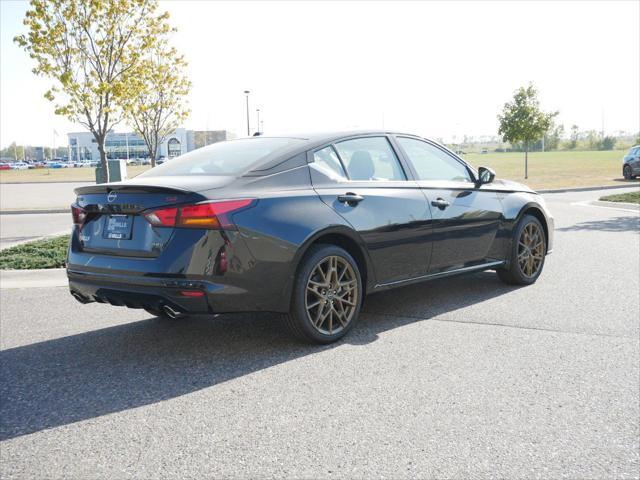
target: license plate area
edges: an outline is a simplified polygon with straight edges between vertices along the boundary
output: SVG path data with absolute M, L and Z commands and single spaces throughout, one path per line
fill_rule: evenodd
M 106 215 L 104 221 L 103 238 L 119 240 L 128 240 L 132 238 L 133 222 L 133 215 L 124 215 L 117 214 L 113 215 Z

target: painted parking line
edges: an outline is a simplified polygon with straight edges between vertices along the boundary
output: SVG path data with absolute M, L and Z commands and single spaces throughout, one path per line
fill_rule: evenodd
M 635 207 L 630 205 L 630 208 L 623 208 L 616 206 L 601 205 L 595 204 L 591 201 L 583 201 L 579 202 L 573 202 L 569 205 L 578 206 L 588 207 L 595 208 L 600 208 L 604 209 L 622 211 L 638 213 L 640 211 L 640 207 Z

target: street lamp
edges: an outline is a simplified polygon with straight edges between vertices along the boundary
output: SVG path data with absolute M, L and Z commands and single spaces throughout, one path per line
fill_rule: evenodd
M 257 129 L 260 134 L 260 108 L 256 109 L 257 115 Z
M 249 95 L 250 91 L 245 89 L 244 93 L 246 97 L 246 109 L 247 129 L 247 136 L 250 136 L 250 128 L 249 109 Z

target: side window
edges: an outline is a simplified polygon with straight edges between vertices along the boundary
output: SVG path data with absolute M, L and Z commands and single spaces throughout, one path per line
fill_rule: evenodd
M 337 143 L 335 146 L 347 170 L 350 180 L 357 181 L 367 181 L 372 180 L 377 181 L 394 180 L 401 181 L 406 179 L 398 160 L 386 137 L 364 137 Z
M 472 181 L 469 171 L 463 164 L 442 150 L 426 142 L 412 138 L 402 137 L 398 137 L 397 139 L 409 158 L 415 169 L 419 180 L 427 180 Z
M 331 145 L 325 148 L 315 152 L 313 157 L 315 166 L 324 172 L 324 174 L 330 178 L 341 180 L 346 180 L 346 175 L 343 167 L 335 151 Z

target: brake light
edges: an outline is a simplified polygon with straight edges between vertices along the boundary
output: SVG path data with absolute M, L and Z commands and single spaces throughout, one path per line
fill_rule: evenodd
M 71 211 L 74 225 L 82 225 L 84 222 L 86 218 L 87 214 L 87 212 L 76 204 L 72 204 L 71 207 Z
M 203 291 L 189 290 L 180 290 L 180 295 L 187 297 L 195 298 L 202 297 L 205 295 Z
M 203 203 L 158 209 L 145 213 L 144 216 L 152 225 L 159 227 L 206 228 L 207 229 L 235 228 L 229 217 L 230 214 L 247 207 L 254 203 L 254 199 L 243 199 L 239 200 L 234 200 Z

